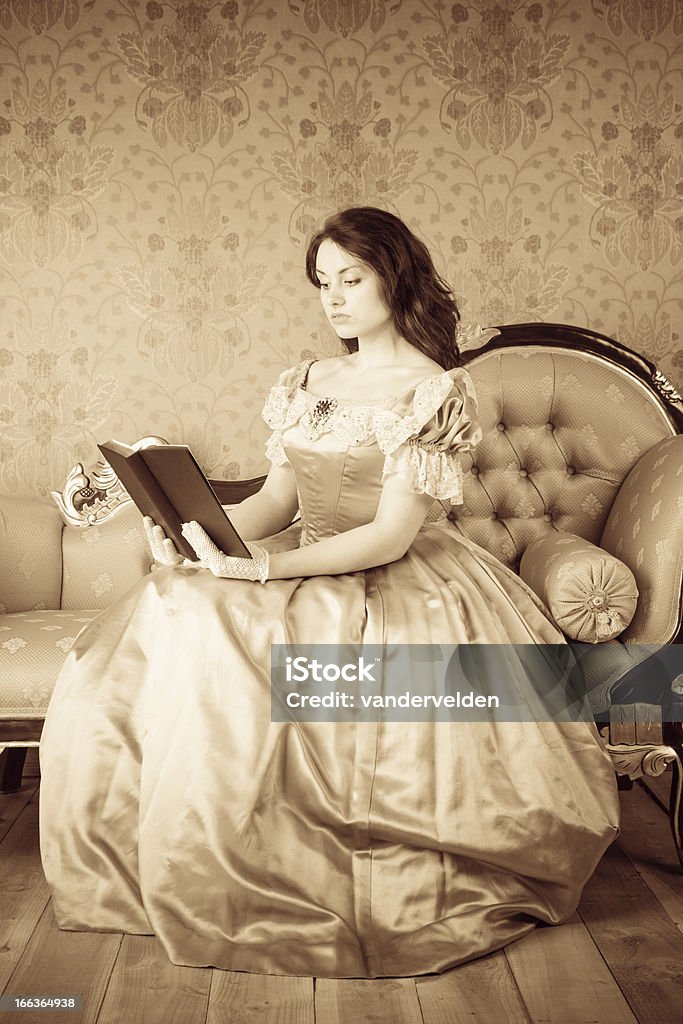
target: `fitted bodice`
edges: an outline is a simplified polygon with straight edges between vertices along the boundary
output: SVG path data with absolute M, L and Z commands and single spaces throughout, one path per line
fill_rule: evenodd
M 352 445 L 344 442 L 332 432 L 324 433 L 313 440 L 306 436 L 300 425 L 296 424 L 283 433 L 282 442 L 287 458 L 293 469 L 297 485 L 302 526 L 302 544 L 307 544 L 370 522 L 375 515 L 382 487 L 382 476 L 385 458 L 377 443 L 362 445 Z

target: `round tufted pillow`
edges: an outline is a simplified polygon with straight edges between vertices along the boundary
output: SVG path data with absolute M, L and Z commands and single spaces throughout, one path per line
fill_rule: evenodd
M 597 643 L 611 639 L 623 632 L 635 614 L 638 597 L 638 591 L 633 573 L 624 563 L 599 547 L 576 535 L 554 531 L 527 546 L 521 560 L 520 575 L 548 607 L 557 624 L 568 637 L 586 643 Z

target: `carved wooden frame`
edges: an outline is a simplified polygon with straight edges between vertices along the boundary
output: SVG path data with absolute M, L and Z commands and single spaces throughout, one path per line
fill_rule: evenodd
M 70 470 L 62 491 L 52 491 L 51 495 L 61 513 L 65 523 L 72 526 L 83 527 L 102 524 L 114 516 L 118 511 L 132 500 L 107 461 L 102 457 L 86 474 L 83 464 L 78 463 Z M 149 435 L 141 439 L 132 446 L 136 450 L 152 445 L 169 444 L 165 439 L 157 436 Z

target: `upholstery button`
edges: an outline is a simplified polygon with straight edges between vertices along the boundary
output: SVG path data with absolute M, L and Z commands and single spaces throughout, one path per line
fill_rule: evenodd
M 553 518 L 551 513 L 545 513 L 543 517 L 544 521 L 547 522 L 551 522 Z
M 497 521 L 498 519 L 498 513 L 494 511 L 495 512 L 492 512 L 490 517 L 492 521 Z
M 566 474 L 570 476 L 571 476 L 575 475 L 576 471 L 576 469 L 572 466 L 567 466 L 566 469 Z
M 554 431 L 555 428 L 553 423 L 548 421 L 545 425 L 545 429 L 550 432 Z
M 471 473 L 474 477 L 478 476 L 480 471 L 478 466 L 473 466 L 471 469 Z
M 523 478 L 527 477 L 529 472 L 525 469 L 520 469 L 519 472 L 519 476 Z
M 504 432 L 506 428 L 504 423 L 500 421 L 497 425 L 496 429 L 500 432 Z

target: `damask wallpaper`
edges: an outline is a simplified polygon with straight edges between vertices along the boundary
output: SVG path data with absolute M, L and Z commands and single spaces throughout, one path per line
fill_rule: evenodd
M 487 324 L 532 320 L 563 321 L 597 328 L 649 356 L 674 382 L 683 376 L 680 316 L 683 303 L 683 109 L 683 4 L 678 0 L 543 0 L 476 0 L 454 4 L 431 0 L 190 0 L 0 0 L 0 492 L 47 495 L 76 460 L 92 462 L 96 441 L 112 436 L 129 441 L 149 432 L 192 444 L 208 473 L 225 477 L 251 476 L 265 469 L 260 411 L 264 392 L 280 371 L 308 354 L 338 351 L 302 269 L 306 237 L 329 211 L 351 204 L 381 205 L 401 215 L 426 240 L 459 299 L 464 318 Z

